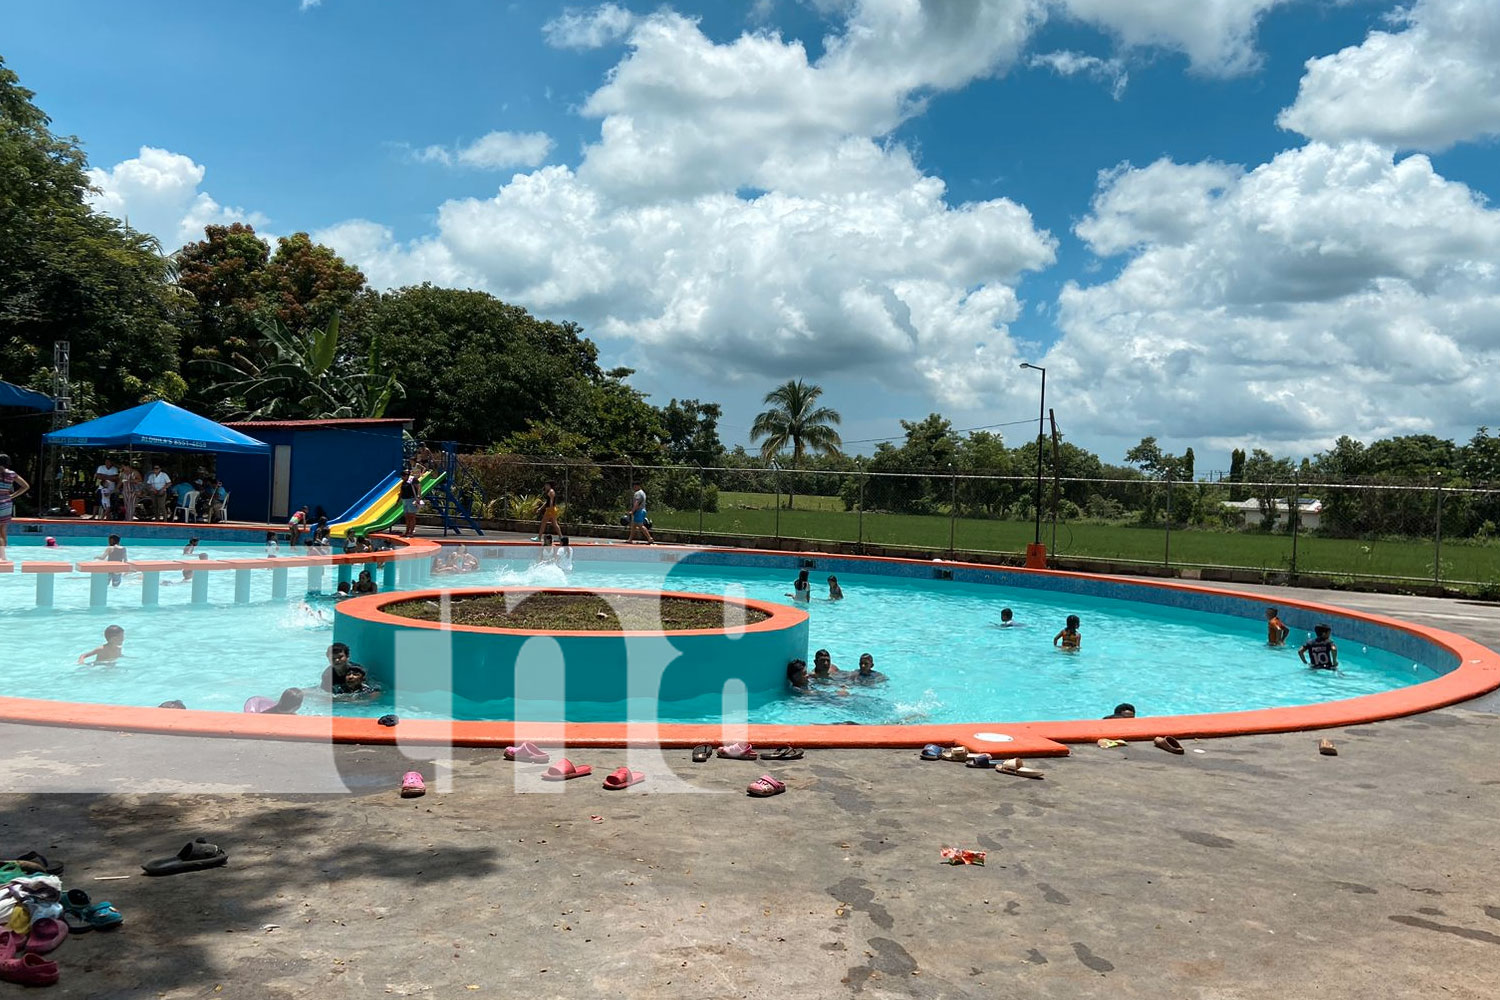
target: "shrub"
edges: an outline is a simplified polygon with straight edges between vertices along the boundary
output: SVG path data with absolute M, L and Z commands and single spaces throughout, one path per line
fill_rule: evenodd
M 1091 518 L 1102 520 L 1116 520 L 1124 517 L 1125 511 L 1123 504 L 1117 500 L 1092 493 L 1087 497 L 1086 504 L 1087 515 Z

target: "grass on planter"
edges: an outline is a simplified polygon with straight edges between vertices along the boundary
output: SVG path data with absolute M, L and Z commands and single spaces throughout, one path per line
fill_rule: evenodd
M 608 599 L 594 594 L 535 591 L 518 594 L 452 598 L 451 623 L 458 625 L 541 631 L 588 631 L 721 629 L 725 627 L 724 605 L 717 601 L 615 594 Z M 386 613 L 417 620 L 439 622 L 442 610 L 436 601 L 415 600 L 384 606 Z M 743 623 L 752 625 L 770 616 L 754 608 L 746 608 Z

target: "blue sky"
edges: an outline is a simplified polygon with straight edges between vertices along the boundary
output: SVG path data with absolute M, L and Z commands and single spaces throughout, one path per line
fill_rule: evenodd
M 1236 445 L 1307 454 L 1338 437 L 1428 431 L 1467 438 L 1498 400 L 1474 369 L 1497 359 L 1495 248 L 1500 250 L 1494 137 L 1500 130 L 1500 19 L 1478 0 L 1420 0 L 1403 20 L 1387 2 L 1200 0 L 784 0 L 750 3 L 353 2 L 217 4 L 79 2 L 11 6 L 0 52 L 61 130 L 81 136 L 101 190 L 99 204 L 177 245 L 204 222 L 246 217 L 271 236 L 306 230 L 335 246 L 382 286 L 423 281 L 485 288 L 547 317 L 576 320 L 658 400 L 691 396 L 725 402 L 724 438 L 742 442 L 760 395 L 780 379 L 803 376 L 823 383 L 851 441 L 899 434 L 896 420 L 941 411 L 961 427 L 1006 423 L 1035 414 L 1035 379 L 1018 361 L 1046 363 L 1050 400 L 1067 435 L 1113 460 L 1145 433 L 1210 456 Z

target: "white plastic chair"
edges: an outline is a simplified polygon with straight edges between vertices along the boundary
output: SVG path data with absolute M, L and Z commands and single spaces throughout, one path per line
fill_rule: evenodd
M 188 491 L 183 494 L 174 511 L 174 520 L 178 520 L 178 515 L 181 514 L 181 519 L 184 523 L 197 520 L 196 506 L 199 495 L 199 491 Z
M 210 521 L 226 522 L 229 520 L 228 513 L 228 505 L 230 492 L 226 490 L 223 500 L 216 504 L 211 501 L 210 506 Z

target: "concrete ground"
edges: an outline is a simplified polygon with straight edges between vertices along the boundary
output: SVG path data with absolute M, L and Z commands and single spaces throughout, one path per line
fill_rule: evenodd
M 1196 742 L 1179 758 L 1142 744 L 1039 762 L 1041 782 L 917 759 L 910 751 L 817 751 L 794 763 L 690 762 L 685 750 L 633 756 L 649 780 L 626 792 L 605 792 L 594 779 L 544 786 L 538 766 L 508 764 L 496 751 L 455 751 L 441 762 L 412 763 L 399 748 L 334 747 L 1 727 L 0 851 L 34 849 L 68 863 L 65 884 L 113 901 L 127 916 L 120 931 L 82 935 L 60 947 L 61 995 L 96 998 L 373 996 L 1034 998 L 1489 997 L 1500 995 L 1500 867 L 1493 844 L 1500 813 L 1493 748 L 1495 699 L 1355 729 Z M 1452 630 L 1500 648 L 1500 608 L 1449 601 L 1267 589 L 1268 593 L 1368 608 Z M 228 867 L 160 880 L 142 877 L 137 866 L 201 834 L 226 847 Z M 417 765 L 435 789 L 416 801 L 395 796 L 400 773 Z M 766 770 L 788 782 L 785 796 L 748 799 L 744 785 Z M 942 846 L 987 850 L 984 868 L 941 865 Z M 602 774 L 625 760 L 624 750 L 576 754 Z M 1337 741 L 1338 757 L 1317 754 L 1320 735 Z

